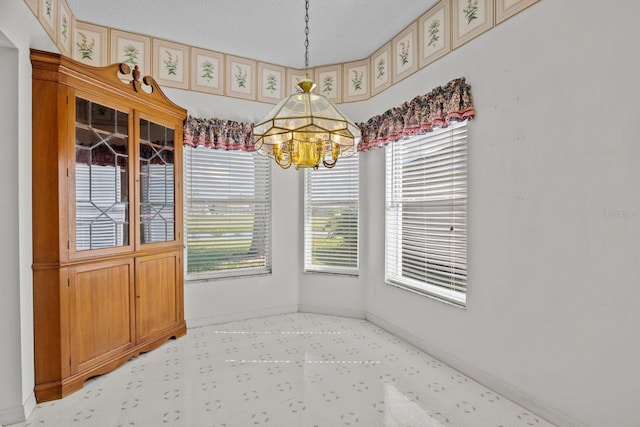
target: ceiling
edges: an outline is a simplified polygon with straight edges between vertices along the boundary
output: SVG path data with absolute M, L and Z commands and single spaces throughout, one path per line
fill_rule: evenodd
M 77 20 L 137 33 L 293 68 L 305 68 L 305 0 L 154 0 L 67 0 Z M 310 0 L 309 13 L 309 66 L 313 67 L 365 59 L 391 39 L 435 4 L 438 0 Z

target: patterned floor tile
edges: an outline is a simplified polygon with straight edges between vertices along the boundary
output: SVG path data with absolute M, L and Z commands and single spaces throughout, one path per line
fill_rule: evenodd
M 462 426 L 483 427 L 552 426 L 550 424 L 367 321 L 347 318 L 301 313 L 295 313 L 190 329 L 185 337 L 167 342 L 161 347 L 130 361 L 113 372 L 87 381 L 82 390 L 61 400 L 39 404 L 27 421 L 18 426 L 68 427 L 73 426 L 122 427 L 173 426 L 242 427 L 253 426 L 296 427 L 421 427 Z

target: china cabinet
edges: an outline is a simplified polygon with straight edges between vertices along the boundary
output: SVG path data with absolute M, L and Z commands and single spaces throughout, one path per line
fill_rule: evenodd
M 169 100 L 150 76 L 141 80 L 138 72 L 123 64 L 95 68 L 56 54 L 32 49 L 33 128 L 32 151 L 34 319 L 36 398 L 38 402 L 61 398 L 79 389 L 87 378 L 108 372 L 133 357 L 186 333 L 183 309 L 182 164 L 182 128 L 187 112 Z

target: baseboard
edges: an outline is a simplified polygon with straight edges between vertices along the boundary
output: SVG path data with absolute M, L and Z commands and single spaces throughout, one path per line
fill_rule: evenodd
M 186 319 L 187 324 L 187 328 L 199 327 L 242 320 L 269 316 L 293 313 L 298 312 L 298 305 L 292 305 L 264 308 L 261 309 L 227 314 L 202 317 L 190 319 Z
M 298 311 L 304 313 L 308 313 L 330 315 L 334 316 L 354 318 L 361 319 L 366 319 L 366 312 L 363 310 L 358 310 L 341 308 L 321 306 L 316 306 L 304 304 L 298 304 Z
M 0 410 L 0 426 L 8 426 L 12 424 L 15 424 L 23 422 L 26 420 L 25 415 L 25 411 L 24 406 L 18 406 L 16 407 Z
M 496 379 L 492 376 L 454 355 L 439 348 L 421 339 L 390 322 L 367 311 L 366 319 L 381 328 L 411 344 L 491 390 L 512 401 L 551 423 L 565 427 L 585 427 L 585 424 L 571 417 L 549 408 L 537 405 L 530 396 Z
M 35 397 L 35 393 L 32 391 L 24 402 L 23 404 L 24 408 L 24 415 L 27 420 L 35 409 L 37 404 Z

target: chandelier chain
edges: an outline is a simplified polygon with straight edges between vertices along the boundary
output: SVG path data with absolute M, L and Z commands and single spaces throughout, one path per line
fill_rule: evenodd
M 255 150 L 259 153 L 273 158 L 276 164 L 285 170 L 294 164 L 295 169 L 304 168 L 318 169 L 321 164 L 327 168 L 334 168 L 339 158 L 354 154 L 361 137 L 361 132 L 355 124 L 348 120 L 326 96 L 318 94 L 310 95 L 316 85 L 309 77 L 309 0 L 305 0 L 305 77 L 297 82 L 298 90 L 284 99 L 256 125 L 252 129 Z
M 309 66 L 309 30 L 309 0 L 305 0 L 305 44 L 304 42 L 305 49 L 305 72 L 306 72 Z

